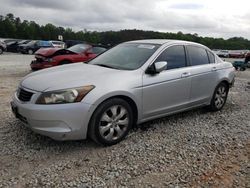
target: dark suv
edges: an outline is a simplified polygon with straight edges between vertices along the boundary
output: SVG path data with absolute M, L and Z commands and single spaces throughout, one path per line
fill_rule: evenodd
M 23 53 L 24 54 L 32 54 L 38 50 L 38 49 L 43 48 L 53 48 L 53 46 L 51 42 L 47 41 L 31 41 L 31 42 L 19 46 L 19 52 Z

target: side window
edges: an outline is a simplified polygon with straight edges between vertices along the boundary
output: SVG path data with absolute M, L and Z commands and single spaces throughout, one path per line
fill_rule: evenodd
M 106 52 L 106 49 L 101 47 L 93 47 L 92 49 L 92 53 L 97 54 L 97 55 L 104 52 L 105 50 Z
M 179 46 L 174 46 L 167 48 L 165 51 L 164 50 L 160 56 L 159 55 L 155 62 L 163 61 L 167 61 L 168 65 L 167 66 L 167 70 L 178 68 L 185 67 L 186 65 L 186 57 L 185 53 L 184 46 L 178 45 Z
M 208 54 L 209 61 L 211 64 L 215 63 L 215 58 L 214 54 L 207 50 L 207 54 Z
M 192 46 L 187 46 L 188 51 L 189 55 L 189 56 L 191 63 L 192 66 L 199 65 L 209 64 L 208 54 L 207 54 L 206 50 L 200 47 Z

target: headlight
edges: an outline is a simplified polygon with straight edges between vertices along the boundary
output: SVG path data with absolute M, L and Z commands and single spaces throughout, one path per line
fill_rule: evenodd
M 48 62 L 49 62 L 49 63 L 54 61 L 54 59 L 52 58 L 48 58 L 44 60 Z
M 59 104 L 72 103 L 79 102 L 95 87 L 92 85 L 88 85 L 90 86 L 87 86 L 76 88 L 62 90 L 56 91 L 46 92 L 41 95 L 36 102 L 36 104 Z

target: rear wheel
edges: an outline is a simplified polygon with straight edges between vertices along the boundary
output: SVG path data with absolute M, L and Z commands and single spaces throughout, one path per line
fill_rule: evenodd
M 0 46 L 0 54 L 4 53 L 3 52 L 3 50 Z
M 130 106 L 127 102 L 122 99 L 116 98 L 114 98 L 106 101 L 100 105 L 94 113 L 92 117 L 89 125 L 89 129 L 88 133 L 91 138 L 96 142 L 103 145 L 113 145 L 119 142 L 125 138 L 129 131 L 132 126 L 133 120 L 133 115 L 132 110 Z
M 217 111 L 221 110 L 224 106 L 226 102 L 228 94 L 229 88 L 227 84 L 223 82 L 221 82 L 216 88 L 214 92 L 213 97 L 212 99 L 209 107 L 211 111 Z
M 28 52 L 29 55 L 32 55 L 34 53 L 32 49 L 29 49 Z
M 247 69 L 245 67 L 241 67 L 240 70 L 241 71 L 245 71 Z

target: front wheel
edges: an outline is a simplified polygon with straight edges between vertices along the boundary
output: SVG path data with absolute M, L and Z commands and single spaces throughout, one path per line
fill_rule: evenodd
M 106 101 L 101 104 L 94 113 L 90 121 L 88 134 L 93 140 L 99 144 L 106 145 L 112 145 L 116 144 L 126 137 L 129 131 L 132 126 L 133 120 L 133 115 L 132 110 L 130 106 L 127 102 L 122 99 L 118 98 L 114 98 Z
M 214 111 L 218 111 L 222 109 L 224 106 L 226 102 L 228 94 L 229 89 L 227 84 L 223 82 L 219 84 L 216 88 L 214 92 L 213 97 L 211 101 L 210 106 L 209 105 L 210 110 Z

